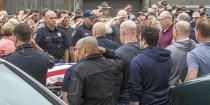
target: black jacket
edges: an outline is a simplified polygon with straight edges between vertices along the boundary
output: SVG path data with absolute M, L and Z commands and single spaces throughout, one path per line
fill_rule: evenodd
M 105 58 L 102 54 L 91 54 L 84 58 L 84 61 L 79 64 L 72 72 L 70 78 L 70 82 L 68 92 L 68 99 L 70 103 L 70 105 L 115 105 L 116 97 L 117 92 L 119 92 L 121 79 L 122 77 L 121 72 L 121 61 L 118 59 L 109 59 Z M 115 54 L 113 53 L 108 53 L 111 54 Z M 113 56 L 108 56 L 111 57 Z
M 115 49 L 116 54 L 118 54 L 121 58 L 124 66 L 123 69 L 123 75 L 121 88 L 118 100 L 119 103 L 128 103 L 130 102 L 129 97 L 128 81 L 130 69 L 130 64 L 133 58 L 137 56 L 137 55 L 142 52 L 141 51 L 140 46 L 138 42 L 131 42 L 127 43 L 116 50 Z
M 8 61 L 18 67 L 31 76 L 45 86 L 46 84 L 46 76 L 48 69 L 51 65 L 51 60 L 49 56 L 46 52 L 38 50 L 35 50 L 31 44 L 24 44 L 16 48 L 16 51 L 13 53 L 12 53 L 6 57 L 4 59 Z

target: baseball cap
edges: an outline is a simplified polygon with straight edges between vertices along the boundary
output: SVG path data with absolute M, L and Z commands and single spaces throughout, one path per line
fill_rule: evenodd
M 91 19 L 96 17 L 95 16 L 93 12 L 94 11 L 88 10 L 87 10 L 83 13 L 83 17 L 86 17 Z

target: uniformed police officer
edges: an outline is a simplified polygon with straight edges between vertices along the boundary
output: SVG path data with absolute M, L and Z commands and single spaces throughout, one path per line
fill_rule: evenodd
M 101 5 L 98 6 L 98 8 L 99 8 L 101 13 L 100 16 L 100 20 L 101 22 L 106 23 L 111 20 L 111 17 L 109 15 L 109 9 L 111 8 L 108 4 L 107 2 L 102 2 Z
M 70 43 L 71 49 L 69 50 L 73 50 L 74 48 L 74 47 L 79 39 L 83 38 L 87 36 L 92 36 L 92 27 L 94 24 L 95 20 L 95 16 L 93 12 L 94 11 L 88 10 L 86 10 L 83 14 L 83 24 L 79 27 L 76 29 L 76 33 L 73 37 L 72 35 L 72 40 L 71 45 Z M 76 61 L 75 56 L 73 59 L 75 63 Z M 71 57 L 73 56 L 75 55 L 71 55 Z
M 50 59 L 50 57 L 47 53 L 43 51 L 37 50 L 34 48 L 33 47 L 31 43 L 31 37 L 32 39 L 30 27 L 26 24 L 21 23 L 21 24 L 16 25 L 16 26 L 14 29 L 15 42 L 16 50 L 14 53 L 12 53 L 6 57 L 4 59 L 8 61 L 18 67 L 31 76 L 44 85 L 46 85 L 46 76 L 48 69 L 53 67 L 53 59 Z
M 68 63 L 69 57 L 69 45 L 68 40 L 64 32 L 57 29 L 56 25 L 56 21 L 57 17 L 56 13 L 52 11 L 47 11 L 49 12 L 46 12 L 45 20 L 46 22 L 46 26 L 37 30 L 37 34 L 35 40 L 38 45 L 44 50 L 48 52 L 50 54 L 55 58 L 56 62 L 63 62 Z

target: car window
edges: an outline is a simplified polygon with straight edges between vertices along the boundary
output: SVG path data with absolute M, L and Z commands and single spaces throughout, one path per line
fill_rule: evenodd
M 7 67 L 3 64 L 0 64 L 0 105 L 53 105 L 52 103 L 43 96 L 29 84 L 24 80 L 18 76 L 18 75 L 13 72 Z

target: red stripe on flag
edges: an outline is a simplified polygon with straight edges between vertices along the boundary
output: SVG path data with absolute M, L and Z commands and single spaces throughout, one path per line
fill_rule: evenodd
M 53 76 L 62 74 L 66 74 L 65 73 L 67 69 L 66 67 L 66 69 L 56 70 L 58 71 L 48 72 L 47 74 L 47 78 Z

